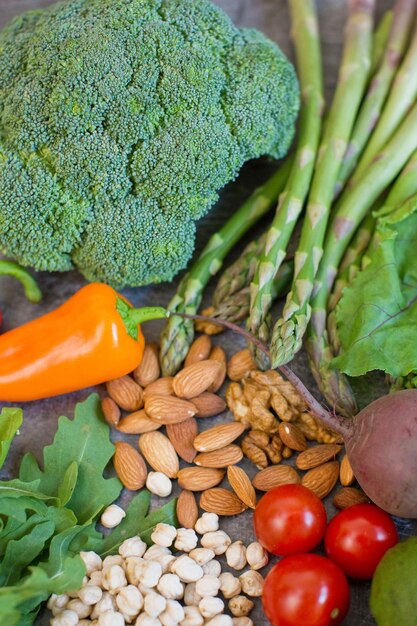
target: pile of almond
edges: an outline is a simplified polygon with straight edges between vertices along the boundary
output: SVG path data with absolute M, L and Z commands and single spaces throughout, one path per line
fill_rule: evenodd
M 141 365 L 131 375 L 107 382 L 108 396 L 101 401 L 106 421 L 122 433 L 139 436 L 137 447 L 121 440 L 115 443 L 114 467 L 122 483 L 130 490 L 138 490 L 146 486 L 153 494 L 167 498 L 173 490 L 172 480 L 176 479 L 182 491 L 178 500 L 177 513 L 180 524 L 186 528 L 193 528 L 198 516 L 198 506 L 194 493 L 201 492 L 199 505 L 204 511 L 224 515 L 236 515 L 256 505 L 256 490 L 264 492 L 285 483 L 301 483 L 323 498 L 330 493 L 339 479 L 345 488 L 335 496 L 335 505 L 341 508 L 366 499 L 363 493 L 351 486 L 355 480 L 345 455 L 341 464 L 335 459 L 343 448 L 337 435 L 322 428 L 308 411 L 303 400 L 291 385 L 274 370 L 264 372 L 257 370 L 249 350 L 241 350 L 227 362 L 224 350 L 219 346 L 213 347 L 209 335 L 201 335 L 192 344 L 182 370 L 174 377 L 160 377 L 158 345 L 147 344 Z M 199 432 L 199 420 L 218 415 L 226 410 L 226 402 L 217 394 L 227 375 L 232 381 L 226 392 L 227 404 L 236 419 Z M 239 464 L 245 454 L 260 469 L 252 481 Z M 280 462 L 295 455 L 295 467 Z M 227 475 L 229 487 L 219 486 Z M 307 440 L 325 443 L 310 447 Z M 189 465 L 180 467 L 180 459 Z M 129 413 L 122 417 L 122 411 Z

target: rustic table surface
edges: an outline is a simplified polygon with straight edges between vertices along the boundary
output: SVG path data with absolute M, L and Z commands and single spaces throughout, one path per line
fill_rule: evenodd
M 20 435 L 13 444 L 7 465 L 3 470 L 4 477 L 15 475 L 21 456 L 25 451 L 30 450 L 40 457 L 42 448 L 52 440 L 56 427 L 56 419 L 60 414 L 72 415 L 75 402 L 84 399 L 91 390 L 80 392 L 40 402 L 29 403 L 25 407 L 25 421 Z M 85 283 L 81 276 L 74 272 L 60 275 L 40 274 L 39 279 L 44 295 L 43 303 L 35 306 L 27 304 L 20 289 L 12 279 L 2 278 L 0 289 L 0 307 L 4 312 L 4 323 L 7 330 L 59 305 Z M 293 57 L 289 35 L 289 18 L 286 0 L 216 0 L 239 26 L 247 26 L 259 28 L 279 44 L 287 54 Z M 274 166 L 264 161 L 251 164 L 245 167 L 238 180 L 225 189 L 218 204 L 200 226 L 198 244 L 200 249 L 222 222 L 259 183 L 264 180 Z M 327 97 L 331 94 L 334 84 L 341 50 L 342 32 L 346 16 L 347 0 L 318 0 L 325 72 L 325 82 Z M 353 584 L 351 608 L 348 616 L 344 622 L 344 626 L 370 626 L 375 623 L 369 613 L 368 604 L 369 588 L 368 584 Z M 132 302 L 146 304 L 166 304 L 175 290 L 177 282 L 158 286 L 126 291 Z M 50 4 L 50 0 L 0 0 L 0 28 L 13 16 L 26 10 Z M 234 519 L 224 518 L 223 526 L 233 539 L 241 538 L 248 543 L 254 539 L 251 513 L 246 513 Z M 363 384 L 359 390 L 360 399 L 364 403 L 380 393 L 382 382 L 378 380 Z M 299 354 L 292 366 L 314 391 L 314 384 L 307 367 L 304 355 Z M 264 626 L 268 623 L 258 603 L 252 616 L 255 626 Z M 401 522 L 400 529 L 402 536 L 417 534 L 417 524 Z M 220 340 L 230 354 L 236 350 L 237 339 L 223 335 Z M 157 322 L 146 326 L 147 336 L 155 340 L 161 327 Z M 46 626 L 49 622 L 49 616 L 46 611 L 36 621 L 37 626 Z M 391 4 L 389 0 L 378 0 L 378 15 Z M 334 513 L 330 496 L 326 504 L 329 514 Z M 247 464 L 248 473 L 253 473 L 253 468 Z M 128 500 L 127 494 L 121 502 Z M 208 289 L 207 300 L 211 297 Z

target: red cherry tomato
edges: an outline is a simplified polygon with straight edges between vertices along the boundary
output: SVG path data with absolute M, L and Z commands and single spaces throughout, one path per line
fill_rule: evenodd
M 349 610 L 349 586 L 346 578 L 342 571 L 331 561 L 323 557 L 313 554 L 302 554 L 288 557 L 280 561 L 268 574 L 265 580 L 263 591 L 263 606 L 267 617 L 273 626 L 336 626 L 340 624 Z
M 329 524 L 325 536 L 325 547 L 327 556 L 335 562 L 350 577 L 361 580 L 371 579 L 378 564 L 387 550 L 398 543 L 398 536 L 396 528 L 390 516 L 375 505 L 369 504 L 358 504 L 345 509 L 334 517 Z
M 268 551 L 276 555 L 285 556 L 307 552 L 315 548 L 323 538 L 326 527 L 326 512 L 322 502 L 312 491 L 298 484 L 289 484 L 275 488 L 264 495 L 257 505 L 254 516 L 255 531 L 259 541 Z

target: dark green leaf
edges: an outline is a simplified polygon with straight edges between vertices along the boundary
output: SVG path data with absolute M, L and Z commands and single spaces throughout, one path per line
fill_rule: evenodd
M 74 462 L 78 464 L 78 474 L 74 490 L 67 506 L 73 510 L 81 524 L 94 518 L 100 510 L 114 501 L 120 493 L 122 486 L 117 478 L 106 479 L 103 475 L 104 469 L 114 453 L 114 447 L 109 438 L 109 428 L 103 419 L 98 396 L 94 393 L 85 402 L 77 404 L 73 421 L 61 416 L 58 422 L 58 430 L 52 444 L 44 448 L 44 455 L 43 471 L 40 471 L 32 456 L 26 456 L 21 471 L 21 477 L 35 476 L 40 478 L 39 488 L 43 493 L 58 497 L 61 486 L 65 480 L 68 469 Z
M 23 413 L 21 409 L 15 408 L 3 408 L 0 414 L 0 468 L 2 467 L 6 458 L 12 441 L 23 421 Z
M 131 502 L 126 512 L 126 516 L 121 523 L 108 535 L 99 541 L 93 541 L 90 549 L 94 549 L 103 556 L 116 553 L 121 543 L 127 538 L 138 535 L 149 545 L 151 542 L 150 536 L 155 525 L 162 522 L 168 524 L 177 525 L 176 512 L 176 499 L 171 500 L 168 504 L 150 513 L 149 510 L 151 495 L 148 491 L 141 491 Z
M 29 532 L 19 539 L 8 541 L 3 559 L 0 565 L 0 586 L 10 585 L 15 583 L 20 579 L 25 568 L 35 559 L 39 556 L 44 549 L 47 541 L 51 538 L 55 530 L 55 524 L 51 521 L 44 521 L 36 524 Z
M 417 538 L 413 537 L 399 544 L 387 552 L 376 569 L 372 582 L 370 602 L 371 611 L 377 622 L 378 626 L 409 626 L 414 623 L 417 612 L 417 596 L 416 591 L 417 569 Z
M 41 500 L 53 500 L 55 499 L 39 490 L 40 484 L 38 479 L 31 482 L 25 482 L 19 479 L 14 479 L 9 481 L 0 481 L 0 498 L 5 497 L 13 498 L 16 497 L 27 496 Z
M 45 515 L 48 507 L 44 502 L 37 499 L 26 496 L 22 496 L 18 498 L 0 497 L 0 515 L 12 518 L 19 522 L 23 522 L 27 520 L 27 512 L 35 512 L 42 515 Z
M 417 256 L 415 252 L 417 244 L 417 214 L 413 213 L 402 221 L 392 224 L 385 221 L 379 228 L 381 242 L 371 255 L 369 264 L 356 277 L 351 287 L 345 289 L 337 310 L 337 320 L 339 336 L 343 350 L 332 362 L 333 366 L 351 376 L 358 376 L 370 371 L 380 369 L 394 377 L 405 376 L 417 368 Z

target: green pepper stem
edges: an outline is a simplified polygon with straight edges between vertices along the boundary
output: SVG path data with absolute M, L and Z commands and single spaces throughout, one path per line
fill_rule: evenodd
M 0 275 L 7 275 L 15 278 L 22 284 L 26 296 L 29 301 L 33 303 L 38 303 L 42 298 L 42 294 L 36 281 L 28 271 L 15 262 L 4 260 L 0 260 Z

